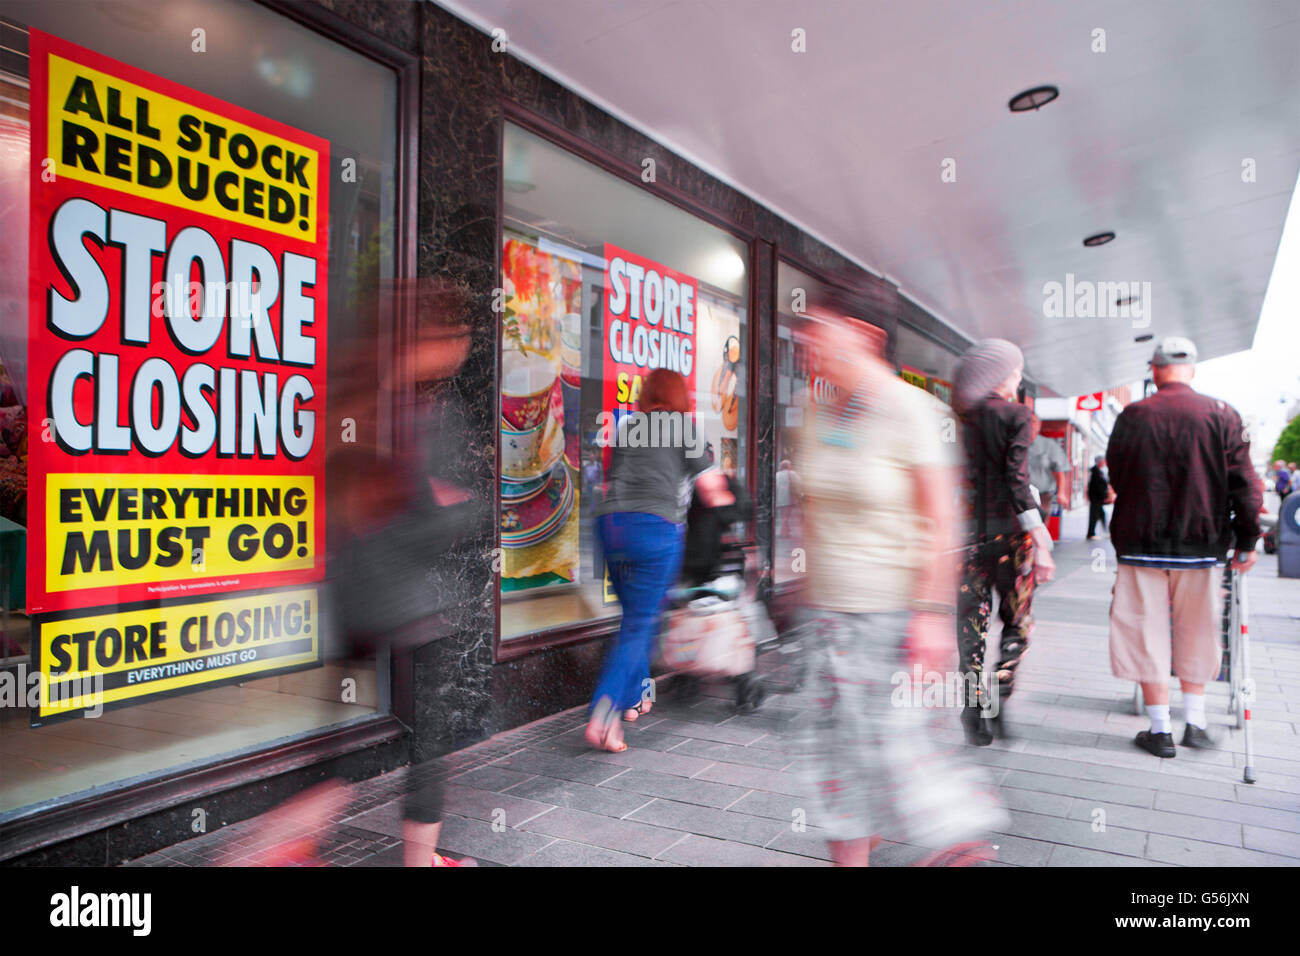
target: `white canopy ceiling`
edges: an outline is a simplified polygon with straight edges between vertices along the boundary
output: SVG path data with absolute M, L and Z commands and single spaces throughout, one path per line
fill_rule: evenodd
M 1141 377 L 1152 346 L 1133 342 L 1137 334 L 1187 334 L 1208 358 L 1250 348 L 1300 162 L 1300 4 L 1295 0 L 1098 0 L 1094 2 L 929 0 L 896 3 L 830 0 L 447 0 L 442 4 L 485 30 L 505 28 L 511 52 L 900 285 L 905 293 L 972 337 L 1000 335 L 1024 347 L 1030 375 L 1063 395 L 1092 391 Z M 1149 319 L 1114 316 L 1114 287 L 1102 294 L 1110 316 L 1053 317 L 1044 285 L 1083 283 L 1149 283 Z M 1060 87 L 1060 98 L 1037 112 L 1013 114 L 1006 107 L 1011 96 L 1042 83 Z M 1109 229 L 1118 239 L 1099 248 L 1083 248 L 1083 237 Z M 792 51 L 794 30 L 804 30 L 806 53 Z

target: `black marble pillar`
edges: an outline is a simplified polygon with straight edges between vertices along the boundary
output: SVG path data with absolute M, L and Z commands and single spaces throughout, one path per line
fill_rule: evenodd
M 755 445 L 753 486 L 755 507 L 755 533 L 759 564 L 759 598 L 765 600 L 770 598 L 774 553 L 774 493 L 776 442 L 776 390 L 777 374 L 775 357 L 776 313 L 774 300 L 776 285 L 776 267 L 775 248 L 771 242 L 756 238 L 751 245 L 751 267 L 753 314 L 753 341 L 751 381 L 754 393 L 753 414 L 750 423 L 750 439 Z

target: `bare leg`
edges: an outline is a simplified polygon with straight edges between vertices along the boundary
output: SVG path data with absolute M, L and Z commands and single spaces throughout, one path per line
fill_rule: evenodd
M 430 867 L 440 833 L 441 823 L 420 823 L 407 820 L 403 822 L 404 862 L 405 867 Z
M 1169 701 L 1169 687 L 1167 682 L 1151 683 L 1142 682 L 1141 685 L 1145 704 L 1149 706 L 1154 705 L 1167 705 Z M 1203 685 L 1190 685 L 1184 684 L 1184 691 L 1189 686 L 1200 686 L 1203 692 Z
M 329 832 L 331 825 L 330 817 L 346 808 L 349 797 L 348 785 L 339 780 L 328 780 L 297 795 L 263 816 L 260 821 L 254 838 L 257 849 L 240 865 L 282 865 L 293 860 L 310 858 L 314 853 L 321 837 Z
M 850 841 L 828 841 L 828 845 L 834 865 L 841 867 L 869 867 L 869 853 L 882 842 L 882 838 L 878 836 L 873 836 L 869 838 Z
M 1204 695 L 1205 691 L 1205 684 L 1194 684 L 1187 681 L 1181 681 L 1181 689 L 1184 694 Z M 1166 699 L 1164 702 L 1168 702 L 1166 687 Z M 1145 694 L 1145 686 L 1143 684 Z

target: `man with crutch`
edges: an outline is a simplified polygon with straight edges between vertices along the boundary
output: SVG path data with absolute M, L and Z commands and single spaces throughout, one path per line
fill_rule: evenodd
M 1250 459 L 1249 444 L 1240 416 L 1230 405 L 1191 390 L 1197 353 L 1191 340 L 1174 336 L 1160 341 L 1149 364 L 1157 393 L 1125 408 L 1116 421 L 1106 455 L 1116 499 L 1110 533 L 1119 564 L 1110 613 L 1110 649 L 1113 674 L 1140 683 L 1152 729 L 1138 733 L 1135 744 L 1158 757 L 1171 758 L 1176 753 L 1171 730 L 1168 681 L 1171 670 L 1181 681 L 1185 709 L 1184 747 L 1205 748 L 1215 744 L 1206 732 L 1205 685 L 1215 679 L 1221 665 L 1219 572 L 1230 548 L 1234 549 L 1233 570 L 1244 574 L 1255 564 L 1262 496 Z

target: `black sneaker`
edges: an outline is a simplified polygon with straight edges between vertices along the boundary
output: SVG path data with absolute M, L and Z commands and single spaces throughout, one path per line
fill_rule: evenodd
M 1138 746 L 1156 756 L 1163 758 L 1172 758 L 1177 755 L 1171 733 L 1156 733 L 1149 731 L 1141 731 L 1136 735 L 1135 742 Z
M 1213 749 L 1217 747 L 1217 741 L 1209 735 L 1206 730 L 1189 723 L 1186 727 L 1181 743 L 1185 746 L 1197 749 Z

